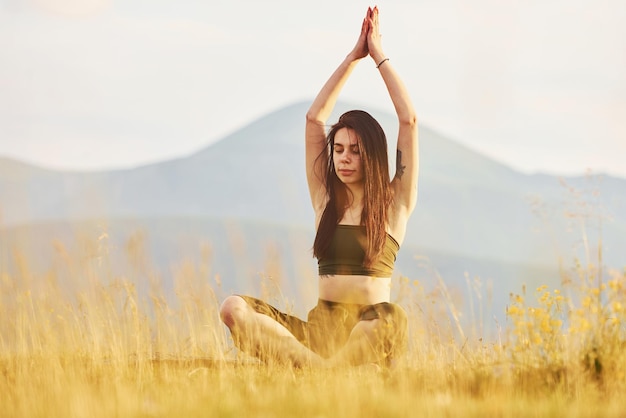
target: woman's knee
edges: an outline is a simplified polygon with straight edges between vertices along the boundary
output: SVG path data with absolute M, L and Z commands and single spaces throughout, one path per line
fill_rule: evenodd
M 224 324 L 231 328 L 243 322 L 250 308 L 244 299 L 239 296 L 234 295 L 226 298 L 220 307 L 220 317 Z
M 367 336 L 371 343 L 383 351 L 388 356 L 393 354 L 398 355 L 406 351 L 406 347 L 408 342 L 408 320 L 406 312 L 403 308 L 396 304 L 390 303 L 382 303 L 369 306 L 361 312 L 360 320 L 355 330 L 363 333 Z

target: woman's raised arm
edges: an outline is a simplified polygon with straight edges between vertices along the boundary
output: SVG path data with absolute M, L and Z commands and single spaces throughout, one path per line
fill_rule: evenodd
M 397 146 L 396 167 L 396 172 L 392 182 L 394 190 L 394 202 L 402 217 L 408 219 L 416 204 L 419 166 L 418 134 L 417 117 L 411 100 L 404 84 L 395 70 L 389 59 L 383 52 L 379 27 L 379 9 L 375 7 L 369 17 L 369 30 L 367 35 L 368 49 L 369 54 L 375 63 L 384 81 L 393 104 L 399 121 L 399 130 Z
M 306 168 L 309 190 L 313 207 L 317 218 L 319 219 L 328 199 L 325 188 L 326 166 L 322 164 L 316 164 L 316 160 L 321 153 L 325 151 L 326 145 L 326 123 L 335 105 L 340 92 L 359 60 L 368 55 L 368 46 L 367 37 L 372 9 L 368 9 L 367 15 L 363 20 L 360 35 L 355 46 L 329 78 L 314 100 L 306 115 L 306 129 L 305 133 L 306 145 Z

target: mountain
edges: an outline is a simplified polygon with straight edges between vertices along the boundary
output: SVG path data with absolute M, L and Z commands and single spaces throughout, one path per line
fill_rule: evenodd
M 297 103 L 269 114 L 191 156 L 132 169 L 107 172 L 57 172 L 30 166 L 6 159 L 0 160 L 0 206 L 3 226 L 10 226 L 42 221 L 131 218 L 137 219 L 181 216 L 259 220 L 281 224 L 311 226 L 312 217 L 304 171 L 304 117 L 308 103 Z M 566 209 L 564 203 L 576 194 L 560 184 L 560 179 L 545 175 L 525 175 L 468 149 L 421 125 L 420 130 L 421 167 L 418 206 L 410 224 L 407 244 L 478 257 L 527 262 L 551 263 L 555 252 L 541 232 L 547 220 L 554 229 L 565 229 L 567 218 L 557 215 L 545 220 L 533 213 L 532 204 L 541 201 L 542 207 L 553 212 Z M 625 264 L 617 250 L 622 247 L 626 223 L 626 181 L 604 176 L 597 186 L 597 197 L 590 191 L 575 204 L 590 204 L 594 198 L 609 214 L 612 220 L 604 225 L 603 238 L 608 244 L 606 261 L 612 264 Z M 372 114 L 385 126 L 392 149 L 397 130 L 396 116 L 374 110 Z M 565 252 L 573 240 L 558 234 L 559 252 Z M 591 186 L 581 177 L 564 180 L 580 189 Z M 341 102 L 332 118 L 352 106 Z M 392 162 L 396 152 L 389 152 Z
M 133 217 L 192 216 L 251 218 L 302 223 L 308 221 L 308 192 L 301 187 L 305 179 L 301 166 L 303 162 L 303 113 L 296 118 L 296 106 L 269 115 L 190 157 L 132 169 L 107 172 L 58 172 L 32 167 L 9 160 L 0 160 L 0 196 L 4 225 L 9 226 L 44 220 Z
M 287 266 L 289 280 L 296 280 L 298 275 L 313 276 L 315 266 L 310 254 L 313 222 L 304 170 L 304 122 L 308 103 L 297 103 L 270 113 L 190 156 L 131 169 L 99 172 L 59 172 L 32 166 L 8 159 L 0 159 L 0 233 L 6 243 L 27 242 L 26 246 L 39 249 L 35 258 L 42 260 L 43 249 L 56 235 L 67 235 L 66 246 L 75 230 L 74 225 L 95 220 L 121 238 L 116 245 L 123 247 L 134 229 L 145 231 L 151 237 L 150 251 L 157 264 L 164 269 L 176 256 L 184 256 L 172 245 L 183 235 L 190 242 L 207 239 L 219 252 L 216 267 L 235 279 L 228 284 L 235 289 L 262 261 L 264 248 L 270 241 L 286 265 L 305 254 L 299 268 Z M 444 278 L 465 287 L 465 274 L 491 279 L 504 292 L 519 287 L 520 280 L 558 281 L 559 264 L 571 265 L 573 259 L 597 253 L 593 246 L 602 241 L 604 264 L 621 269 L 626 263 L 622 250 L 626 245 L 626 180 L 601 175 L 560 178 L 543 174 L 525 175 L 475 152 L 424 126 L 420 126 L 420 174 L 418 203 L 397 263 L 397 273 L 409 276 L 442 274 Z M 386 130 L 390 149 L 394 149 L 397 126 L 395 115 L 368 108 Z M 254 242 L 247 252 L 235 257 L 229 230 L 222 225 L 237 225 L 243 242 Z M 235 266 L 247 259 L 255 259 L 256 267 L 236 271 Z M 354 105 L 339 103 L 331 120 Z M 591 247 L 588 251 L 581 244 L 584 237 Z M 430 266 L 424 271 L 423 261 L 426 257 Z M 395 151 L 389 154 L 394 168 Z

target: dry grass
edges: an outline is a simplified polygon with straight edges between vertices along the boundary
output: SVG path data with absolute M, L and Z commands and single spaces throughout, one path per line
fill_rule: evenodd
M 128 277 L 112 277 L 107 267 L 106 235 L 81 246 L 83 253 L 70 255 L 60 244 L 57 248 L 58 259 L 46 274 L 34 274 L 15 251 L 15 272 L 0 271 L 0 415 L 15 417 L 53 417 L 268 416 L 357 417 L 436 416 L 622 416 L 626 408 L 626 353 L 624 349 L 626 310 L 626 273 L 611 270 L 607 281 L 594 265 L 578 265 L 576 277 L 568 277 L 562 289 L 541 288 L 511 296 L 505 327 L 495 341 L 464 337 L 463 330 L 455 320 L 453 304 L 444 292 L 428 292 L 417 282 L 403 278 L 398 281 L 400 301 L 410 314 L 410 353 L 397 368 L 382 373 L 360 368 L 329 371 L 294 369 L 260 364 L 232 349 L 228 333 L 218 320 L 219 282 L 207 279 L 206 266 L 182 265 L 175 274 L 175 298 L 168 300 L 159 283 L 144 267 L 133 270 Z M 130 241 L 127 252 L 138 261 L 141 257 Z

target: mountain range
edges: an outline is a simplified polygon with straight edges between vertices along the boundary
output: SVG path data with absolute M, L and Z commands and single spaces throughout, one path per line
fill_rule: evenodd
M 313 221 L 304 169 L 304 122 L 308 103 L 302 102 L 278 109 L 189 156 L 130 169 L 94 172 L 64 172 L 51 170 L 0 157 L 0 233 L 3 239 L 1 262 L 10 269 L 13 264 L 7 248 L 18 246 L 44 267 L 53 258 L 50 241 L 58 239 L 71 246 L 78 230 L 98 235 L 105 229 L 113 244 L 121 249 L 138 230 L 148 242 L 146 251 L 165 276 L 172 264 L 187 256 L 197 261 L 199 242 L 211 246 L 213 271 L 225 278 L 225 291 L 242 292 L 253 276 L 268 269 L 268 257 L 281 259 L 285 285 L 294 298 L 314 299 L 314 289 L 298 293 L 302 279 L 314 284 L 315 263 L 310 254 L 313 232 Z M 435 276 L 452 285 L 467 289 L 467 277 L 481 277 L 492 282 L 499 310 L 508 301 L 508 292 L 521 289 L 521 283 L 559 283 L 559 269 L 569 268 L 576 258 L 597 257 L 597 245 L 602 244 L 602 264 L 621 269 L 626 262 L 626 180 L 599 174 L 562 178 L 544 174 L 525 175 L 471 150 L 425 126 L 420 126 L 420 171 L 418 204 L 409 224 L 407 235 L 398 259 L 396 274 L 436 284 Z M 397 124 L 395 116 L 375 109 L 367 109 L 384 127 L 389 140 L 391 167 L 396 167 L 393 161 Z M 347 109 L 359 107 L 339 102 L 331 120 Z

